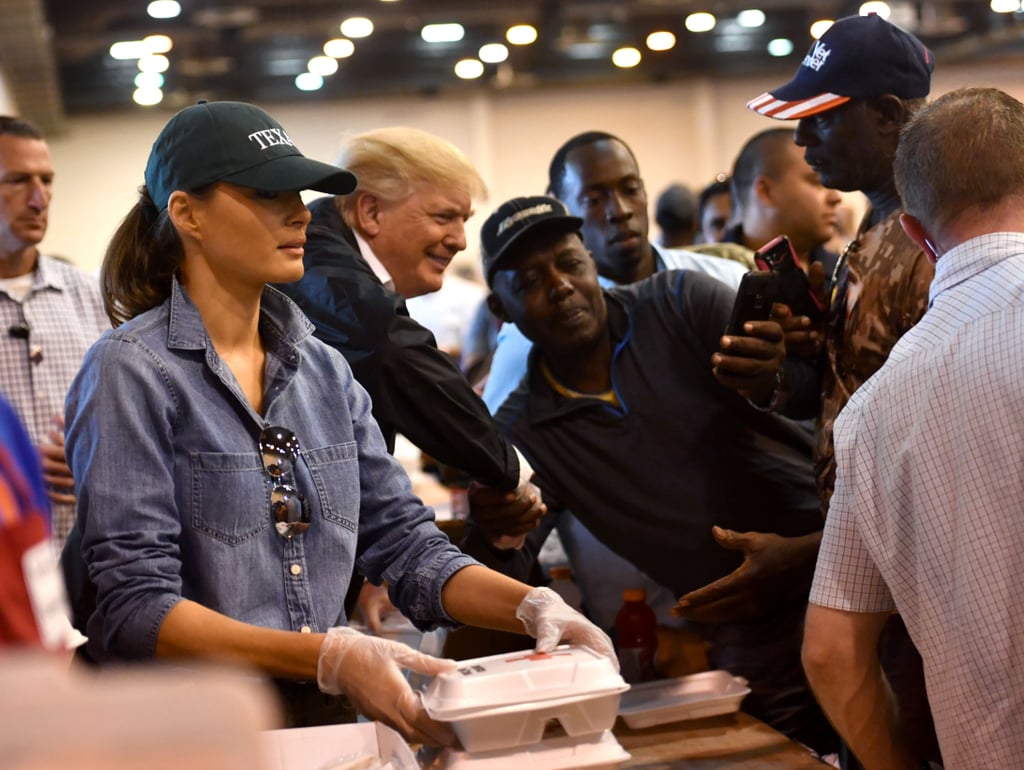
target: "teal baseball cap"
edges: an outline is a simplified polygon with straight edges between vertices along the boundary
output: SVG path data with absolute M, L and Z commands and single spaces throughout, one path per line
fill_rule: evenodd
M 165 209 L 174 190 L 192 191 L 219 181 L 256 189 L 281 192 L 309 189 L 332 194 L 348 194 L 356 188 L 356 177 L 347 170 L 305 157 L 278 122 L 261 109 L 251 104 L 229 101 L 200 102 L 176 113 L 161 131 L 151 149 L 145 172 L 145 180 L 150 196 L 159 210 Z

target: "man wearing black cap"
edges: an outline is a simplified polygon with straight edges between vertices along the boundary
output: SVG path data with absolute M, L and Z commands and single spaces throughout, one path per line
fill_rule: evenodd
M 903 234 L 899 221 L 902 206 L 896 186 L 893 166 L 900 132 L 927 98 L 934 61 L 931 52 L 914 36 L 874 14 L 840 19 L 811 47 L 792 81 L 752 100 L 747 107 L 772 118 L 798 121 L 794 140 L 826 186 L 846 191 L 861 190 L 871 203 L 855 239 L 841 256 L 830 285 L 831 303 L 825 328 L 787 336 L 787 343 L 807 335 L 824 344 L 819 388 L 788 394 L 784 383 L 778 403 L 786 413 L 801 416 L 817 415 L 816 470 L 823 514 L 827 510 L 836 477 L 832 425 L 851 395 L 882 366 L 893 346 L 925 313 L 934 268 L 922 250 Z M 920 758 L 937 759 L 938 751 L 924 689 L 920 661 L 898 615 L 892 617 L 882 638 L 881 656 L 900 703 L 902 724 Z M 738 574 L 731 590 L 743 592 L 745 577 Z M 812 283 L 826 284 L 820 268 L 812 272 Z M 691 607 L 699 607 L 706 596 L 688 596 Z
M 572 214 L 582 219 L 581 233 L 585 246 L 595 261 L 602 286 L 635 282 L 664 269 L 691 269 L 707 273 L 735 288 L 746 270 L 740 264 L 713 256 L 654 246 L 649 239 L 648 199 L 645 184 L 634 153 L 623 140 L 604 131 L 587 131 L 570 137 L 553 153 L 548 172 L 548 193 L 559 199 Z M 557 528 L 563 547 L 577 565 L 575 576 L 593 618 L 601 627 L 610 628 L 619 608 L 622 587 L 646 587 L 649 601 L 663 625 L 681 623 L 669 614 L 676 597 L 631 565 L 615 557 L 567 511 L 559 514 Z M 503 324 L 499 331 L 497 345 L 482 396 L 493 414 L 516 388 L 526 373 L 530 343 L 513 324 Z
M 801 536 L 820 528 L 806 434 L 788 420 L 760 411 L 716 381 L 716 375 L 736 383 L 741 377 L 729 371 L 713 372 L 712 362 L 734 301 L 731 289 L 697 271 L 662 271 L 642 281 L 601 291 L 594 262 L 580 238 L 581 219 L 570 216 L 560 201 L 542 196 L 507 201 L 488 218 L 482 229 L 484 272 L 493 292 L 487 301 L 498 317 L 515 323 L 534 344 L 525 380 L 496 414 L 497 422 L 528 458 L 550 506 L 567 507 L 607 546 L 679 595 L 718 578 L 736 567 L 742 556 L 715 545 L 713 526 L 742 531 L 767 524 L 782 535 Z M 698 626 L 711 644 L 711 664 L 748 678 L 753 690 L 744 707 L 792 737 L 824 751 L 834 737 L 810 695 L 797 657 L 807 586 L 791 584 L 788 591 L 761 596 L 760 616 L 737 623 Z M 781 329 L 772 322 L 757 325 L 764 338 L 735 338 L 736 344 L 766 357 L 781 356 Z M 774 386 L 774 370 L 745 385 L 762 397 Z M 533 547 L 553 524 L 549 515 L 529 538 Z M 529 549 L 507 555 L 508 560 L 530 558 Z

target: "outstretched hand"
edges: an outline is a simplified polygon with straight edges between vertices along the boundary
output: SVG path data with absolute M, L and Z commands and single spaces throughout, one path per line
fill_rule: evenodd
M 784 599 L 806 591 L 812 578 L 821 532 L 790 538 L 771 533 L 747 532 L 743 533 L 714 526 L 711 531 L 717 543 L 725 549 L 743 552 L 744 560 L 738 568 L 728 575 L 681 597 L 672 611 L 676 615 L 695 622 L 710 623 L 750 620 L 768 614 Z

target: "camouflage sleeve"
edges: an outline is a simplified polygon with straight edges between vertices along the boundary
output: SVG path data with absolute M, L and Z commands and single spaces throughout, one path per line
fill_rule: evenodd
M 894 320 L 901 336 L 919 321 L 928 308 L 930 286 L 934 277 L 934 265 L 927 257 L 923 251 L 918 251 L 916 257 L 913 261 L 906 285 L 907 295 L 901 304 L 903 312 L 902 317 Z

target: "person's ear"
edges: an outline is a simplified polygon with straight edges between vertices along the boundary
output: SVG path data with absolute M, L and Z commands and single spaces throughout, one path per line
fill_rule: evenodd
M 503 322 L 509 322 L 504 306 L 497 294 L 492 292 L 485 298 L 489 309 L 496 318 Z
M 357 228 L 360 232 L 369 238 L 375 238 L 380 232 L 381 208 L 381 201 L 374 193 L 364 192 L 357 193 L 358 197 L 354 209 Z
M 900 214 L 900 223 L 906 235 L 921 248 L 932 263 L 935 263 L 940 256 L 936 247 L 921 223 L 918 219 L 907 213 Z
M 870 106 L 879 117 L 881 134 L 897 136 L 910 117 L 903 100 L 893 94 L 887 94 L 871 100 Z
M 183 191 L 177 190 L 170 195 L 167 206 L 168 216 L 177 231 L 183 235 L 197 235 L 199 231 L 199 222 L 197 218 L 197 211 L 192 197 Z
M 752 188 L 753 193 L 757 201 L 764 207 L 774 207 L 774 190 L 772 180 L 764 174 L 757 177 Z

